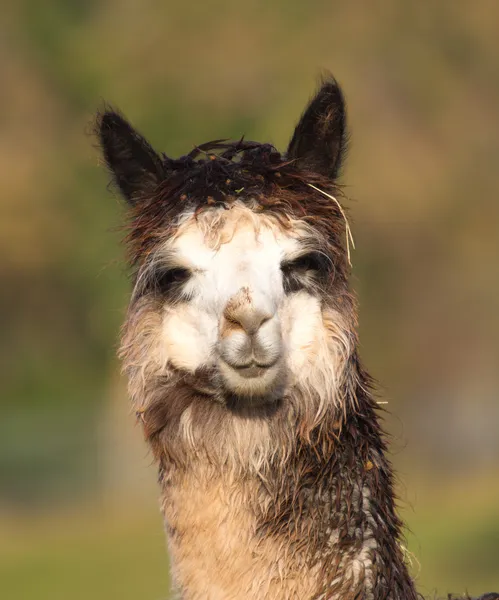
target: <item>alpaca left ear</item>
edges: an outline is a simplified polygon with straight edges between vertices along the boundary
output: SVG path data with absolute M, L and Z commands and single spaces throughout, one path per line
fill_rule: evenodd
M 301 169 L 318 173 L 333 179 L 338 175 L 347 146 L 346 113 L 344 97 L 338 84 L 334 78 L 330 77 L 322 83 L 321 88 L 309 104 L 302 116 L 298 124 L 288 147 L 288 158 L 296 160 L 297 166 Z
M 154 189 L 165 176 L 165 168 L 161 159 L 144 137 L 139 134 L 121 115 L 113 111 L 107 111 L 97 117 L 96 132 L 106 163 L 112 174 L 115 182 L 122 194 L 129 204 L 134 205 L 146 194 Z

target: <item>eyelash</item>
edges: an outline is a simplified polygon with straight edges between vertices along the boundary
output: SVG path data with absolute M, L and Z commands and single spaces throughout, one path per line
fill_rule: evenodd
M 288 262 L 286 261 L 282 263 L 281 268 L 283 279 L 283 285 L 286 293 L 292 293 L 319 283 L 320 280 L 325 280 L 329 274 L 331 269 L 331 261 L 324 254 L 317 252 L 310 252 Z

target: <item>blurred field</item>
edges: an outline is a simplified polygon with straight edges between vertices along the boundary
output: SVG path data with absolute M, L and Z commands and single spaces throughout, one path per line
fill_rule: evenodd
M 353 142 L 344 178 L 356 243 L 352 281 L 360 300 L 362 356 L 377 379 L 391 414 L 386 425 L 393 437 L 394 463 L 401 474 L 402 507 L 412 531 L 408 545 L 423 566 L 419 578 L 422 592 L 482 592 L 499 586 L 499 158 L 499 4 L 493 0 L 345 2 L 283 0 L 230 3 L 220 0 L 194 5 L 168 1 L 20 0 L 3 5 L 0 23 L 0 280 L 0 378 L 0 594 L 10 599 L 107 598 L 152 600 L 168 597 L 165 544 L 156 506 L 153 469 L 128 412 L 126 395 L 114 354 L 128 295 L 127 269 L 123 262 L 121 202 L 106 190 L 107 179 L 90 135 L 92 119 L 105 100 L 119 107 L 159 149 L 176 156 L 209 139 L 228 137 L 270 141 L 283 150 L 322 69 L 333 71 L 346 91 Z
M 0 544 L 0 577 L 3 597 L 18 600 L 33 598 L 63 600 L 70 598 L 75 600 L 104 599 L 136 600 L 140 598 L 162 599 L 168 597 L 168 565 L 161 522 L 157 515 L 133 517 L 98 513 L 79 515 L 77 519 L 68 517 L 61 519 L 54 517 L 47 521 L 30 523 L 30 527 L 26 530 L 26 523 L 16 528 L 14 544 L 5 545 L 3 538 Z
M 412 481 L 412 491 L 406 491 L 406 502 L 402 502 L 402 515 L 408 526 L 407 535 L 408 548 L 412 555 L 409 559 L 419 592 L 430 598 L 436 593 L 443 598 L 447 593 L 479 595 L 486 591 L 496 590 L 498 585 L 499 516 L 497 508 L 497 501 L 499 493 L 497 481 L 483 476 L 478 478 L 470 476 L 452 484 L 439 485 L 438 480 Z

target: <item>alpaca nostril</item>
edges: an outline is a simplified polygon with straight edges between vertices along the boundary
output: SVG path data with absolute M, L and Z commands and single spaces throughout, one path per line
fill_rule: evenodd
M 253 334 L 257 332 L 263 325 L 271 319 L 271 317 L 265 313 L 254 314 L 250 319 L 249 318 L 245 329 L 249 335 Z

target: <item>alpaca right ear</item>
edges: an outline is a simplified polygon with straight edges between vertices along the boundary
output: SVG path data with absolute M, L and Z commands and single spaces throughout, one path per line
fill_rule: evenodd
M 154 189 L 165 176 L 165 171 L 162 160 L 150 145 L 125 119 L 115 112 L 107 111 L 97 117 L 96 131 L 106 164 L 112 173 L 115 182 L 128 203 L 134 205 L 140 197 Z
M 337 178 L 347 147 L 346 111 L 344 98 L 340 86 L 332 76 L 328 76 L 322 83 L 321 87 L 304 112 L 294 132 L 288 148 L 288 158 L 293 159 L 299 168 L 321 174 L 332 179 Z

